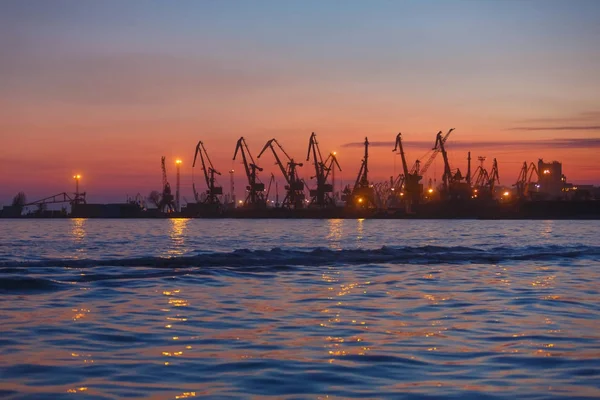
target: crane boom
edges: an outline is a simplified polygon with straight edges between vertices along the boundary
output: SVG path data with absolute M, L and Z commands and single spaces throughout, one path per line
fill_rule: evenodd
M 257 157 L 260 158 L 267 148 L 271 149 L 276 161 L 276 163 L 279 167 L 287 183 L 291 185 L 291 179 L 286 169 L 276 151 L 272 143 L 276 143 L 282 151 L 287 157 L 289 162 L 291 160 L 287 154 L 274 138 L 267 142 Z

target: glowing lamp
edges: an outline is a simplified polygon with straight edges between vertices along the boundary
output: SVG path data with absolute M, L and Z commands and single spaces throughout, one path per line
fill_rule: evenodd
M 178 159 L 174 162 L 177 164 L 181 164 L 182 162 L 182 160 Z

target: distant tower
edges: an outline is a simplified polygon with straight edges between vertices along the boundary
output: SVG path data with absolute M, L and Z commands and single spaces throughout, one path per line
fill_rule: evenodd
M 180 200 L 180 169 L 182 162 L 182 160 L 178 159 L 176 161 L 176 200 L 175 198 L 176 204 L 176 211 L 179 212 L 181 211 Z

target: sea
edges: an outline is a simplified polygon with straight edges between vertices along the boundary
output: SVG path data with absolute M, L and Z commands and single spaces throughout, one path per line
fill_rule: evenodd
M 286 399 L 559 399 L 600 398 L 600 221 L 389 220 L 89 219 L 24 219 L 0 221 L 0 399 L 173 399 L 196 398 L 223 399 L 267 398 Z

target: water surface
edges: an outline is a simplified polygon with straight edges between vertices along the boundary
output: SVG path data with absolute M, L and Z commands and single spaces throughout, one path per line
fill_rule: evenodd
M 600 295 L 600 221 L 229 220 L 72 220 L 0 220 L 0 316 L 0 397 L 17 399 L 106 398 L 379 398 L 600 398 Z

